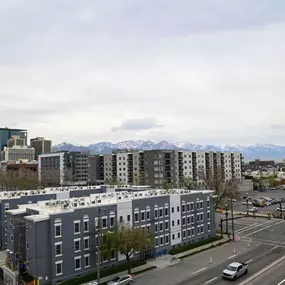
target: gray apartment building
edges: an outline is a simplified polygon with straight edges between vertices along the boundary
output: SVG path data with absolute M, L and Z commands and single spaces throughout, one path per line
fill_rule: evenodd
M 145 151 L 134 151 L 130 152 L 126 151 L 115 152 L 111 154 L 101 155 L 97 155 L 98 159 L 96 170 L 100 168 L 100 177 L 97 172 L 93 174 L 92 180 L 104 180 L 107 184 L 111 182 L 126 185 L 150 185 L 155 188 L 163 188 L 167 184 L 171 187 L 177 188 L 182 186 L 185 178 L 188 178 L 200 184 L 204 183 L 201 179 L 201 172 L 203 172 L 208 176 L 213 175 L 219 172 L 223 173 L 225 179 L 229 179 L 234 178 L 240 180 L 242 179 L 243 158 L 241 153 L 221 152 L 210 152 L 178 150 L 149 150 Z
M 119 223 L 125 222 L 135 227 L 145 228 L 153 233 L 155 238 L 154 248 L 144 253 L 136 253 L 132 258 L 152 258 L 180 245 L 192 243 L 212 237 L 216 235 L 214 203 L 211 191 L 195 191 L 176 189 L 169 191 L 153 189 L 149 190 L 128 192 L 126 191 L 101 193 L 75 199 L 66 199 L 46 201 L 21 206 L 17 209 L 7 211 L 7 233 L 8 241 L 6 265 L 2 266 L 5 280 L 15 284 L 15 264 L 18 260 L 26 265 L 27 273 L 36 279 L 40 279 L 42 284 L 56 284 L 64 280 L 76 278 L 96 270 L 97 260 L 98 228 L 98 218 L 100 218 L 103 236 L 105 231 L 110 230 Z M 110 256 L 101 256 L 100 260 L 102 269 L 125 261 L 125 257 L 117 252 L 112 252 Z
M 30 141 L 30 146 L 34 148 L 35 150 L 35 159 L 38 160 L 38 155 L 49 153 L 53 152 L 52 151 L 52 142 L 51 140 L 47 140 L 43 137 L 35 137 L 37 138 L 32 138 Z
M 71 198 L 78 197 L 88 196 L 92 194 L 104 192 L 106 191 L 106 186 L 93 186 L 91 187 L 74 187 L 48 188 L 41 190 L 17 191 L 6 191 L 0 192 L 0 249 L 3 250 L 7 248 L 7 232 L 8 226 L 6 216 L 6 211 L 12 209 L 17 209 L 21 205 L 36 203 L 39 201 L 42 201 L 54 199 L 67 199 Z
M 88 167 L 88 153 L 78 152 L 70 152 L 66 151 L 64 152 L 60 152 L 38 155 L 38 172 L 39 180 L 43 182 L 49 183 L 52 185 L 87 185 L 88 181 L 89 172 Z

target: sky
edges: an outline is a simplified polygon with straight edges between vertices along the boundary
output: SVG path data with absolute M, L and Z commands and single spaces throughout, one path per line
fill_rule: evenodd
M 43 136 L 57 144 L 65 141 L 85 145 L 102 141 L 116 142 L 125 140 L 182 141 L 203 144 L 239 144 L 268 143 L 285 145 L 285 0 L 279 0 L 113 0 L 104 1 L 99 0 L 11 0 L 0 3 L 0 127 L 11 127 L 28 128 L 29 137 Z

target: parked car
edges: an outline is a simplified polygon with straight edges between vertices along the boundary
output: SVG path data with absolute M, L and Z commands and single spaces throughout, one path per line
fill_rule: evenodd
M 249 212 L 254 213 L 258 211 L 258 208 L 256 207 L 251 207 L 253 208 L 249 208 L 248 211 Z
M 223 279 L 235 280 L 241 276 L 247 274 L 248 272 L 248 264 L 243 262 L 233 262 L 225 268 L 222 274 Z
M 117 276 L 111 280 L 107 282 L 107 285 L 129 285 L 133 284 L 133 276 L 131 275 L 124 275 L 122 276 Z
M 285 212 L 285 206 L 280 207 L 282 208 L 279 207 L 275 210 L 277 211 L 281 211 L 282 209 L 282 212 Z

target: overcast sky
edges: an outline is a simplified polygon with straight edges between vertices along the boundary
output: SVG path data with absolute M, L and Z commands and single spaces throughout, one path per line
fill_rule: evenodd
M 285 145 L 285 0 L 121 0 L 24 0 L 0 1 L 0 126 L 28 128 L 29 137 L 44 136 L 56 143 L 65 141 L 81 144 L 109 141 L 114 142 L 131 139 L 182 141 L 204 144 L 233 144 L 272 143 Z

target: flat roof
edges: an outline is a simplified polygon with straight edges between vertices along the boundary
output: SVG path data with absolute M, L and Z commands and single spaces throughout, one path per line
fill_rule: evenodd
M 27 131 L 27 129 L 23 129 L 11 128 L 4 128 L 0 127 L 0 130 L 16 131 Z
M 21 210 L 30 208 L 39 212 L 39 215 L 27 216 L 26 215 L 25 219 L 35 222 L 43 220 L 49 219 L 49 216 L 60 214 L 64 214 L 69 212 L 73 212 L 78 209 L 90 208 L 97 207 L 107 206 L 109 205 L 127 202 L 138 199 L 151 198 L 159 196 L 178 195 L 194 195 L 199 193 L 204 194 L 209 194 L 209 196 L 215 192 L 211 190 L 203 190 L 199 191 L 195 190 L 173 189 L 169 191 L 160 189 L 152 189 L 144 191 L 136 192 L 130 192 L 126 191 L 120 192 L 112 192 L 106 193 L 92 194 L 89 196 L 81 197 L 77 198 L 61 199 L 44 201 L 40 201 L 36 203 L 24 205 L 21 205 Z M 7 213 L 13 214 L 17 214 L 16 210 L 8 210 Z

